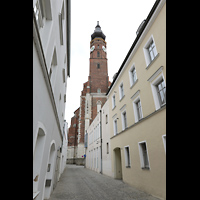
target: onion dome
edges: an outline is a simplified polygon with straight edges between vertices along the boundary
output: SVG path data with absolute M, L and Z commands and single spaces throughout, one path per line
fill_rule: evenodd
M 95 28 L 94 32 L 91 36 L 91 40 L 93 40 L 95 38 L 101 38 L 105 40 L 106 37 L 103 33 L 99 24 L 99 21 L 97 21 L 97 26 Z

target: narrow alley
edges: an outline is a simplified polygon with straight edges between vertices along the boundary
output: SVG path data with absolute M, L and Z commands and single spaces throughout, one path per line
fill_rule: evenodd
M 59 200 L 63 199 L 68 200 L 107 200 L 122 200 L 126 199 L 127 200 L 131 199 L 144 200 L 156 200 L 158 199 L 146 193 L 136 189 L 132 187 L 120 180 L 117 180 L 107 176 L 97 173 L 82 166 L 71 165 L 67 165 L 58 183 L 49 200 Z

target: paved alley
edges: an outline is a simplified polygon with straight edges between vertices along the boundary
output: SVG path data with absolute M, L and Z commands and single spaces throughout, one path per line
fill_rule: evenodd
M 99 174 L 82 166 L 71 165 L 67 165 L 58 183 L 49 200 L 107 200 L 127 200 L 131 199 L 144 200 L 158 200 L 158 199 L 150 195 L 136 189 L 132 187 L 120 180 L 117 180 L 107 176 Z

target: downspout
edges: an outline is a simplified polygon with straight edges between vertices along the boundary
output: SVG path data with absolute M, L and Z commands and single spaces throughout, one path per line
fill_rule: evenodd
M 102 170 L 103 172 L 102 167 L 102 115 L 101 111 L 103 110 L 100 110 L 100 133 L 101 147 L 101 169 L 100 173 L 102 174 Z

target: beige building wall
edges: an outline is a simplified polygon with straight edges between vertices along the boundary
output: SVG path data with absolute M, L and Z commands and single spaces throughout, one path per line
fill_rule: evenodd
M 166 3 L 162 0 L 157 7 L 127 60 L 108 93 L 109 109 L 110 118 L 109 116 L 110 132 L 112 173 L 115 178 L 123 179 L 123 181 L 142 190 L 162 199 L 166 199 L 166 123 L 166 104 L 160 105 L 158 99 L 158 95 L 156 88 L 159 81 L 163 80 L 163 84 L 166 86 Z M 156 48 L 156 55 L 153 61 L 149 65 L 147 57 L 146 50 L 152 40 L 155 44 Z M 142 169 L 143 162 L 142 147 L 142 143 L 146 143 L 147 154 L 149 165 L 149 169 Z M 142 111 L 142 118 L 138 121 L 136 114 L 135 104 L 140 99 Z M 137 79 L 133 86 L 131 85 L 130 76 L 130 71 L 135 67 Z M 126 112 L 127 125 L 124 130 L 123 113 Z M 123 82 L 123 87 L 124 95 L 120 100 L 120 86 Z M 114 121 L 117 120 L 117 134 L 114 136 Z M 116 105 L 113 109 L 113 95 L 115 95 L 115 101 Z M 129 151 L 130 163 L 128 163 L 127 152 L 129 147 Z

